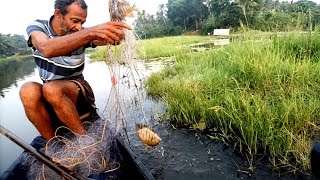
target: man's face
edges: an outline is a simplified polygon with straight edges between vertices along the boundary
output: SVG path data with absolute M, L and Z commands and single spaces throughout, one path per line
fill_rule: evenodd
M 62 35 L 71 34 L 78 31 L 83 29 L 82 25 L 86 20 L 87 15 L 87 11 L 81 8 L 78 4 L 79 3 L 73 3 L 68 7 L 68 11 L 69 10 L 67 14 L 63 16 L 63 15 L 61 16 L 60 23 L 61 32 L 64 34 Z

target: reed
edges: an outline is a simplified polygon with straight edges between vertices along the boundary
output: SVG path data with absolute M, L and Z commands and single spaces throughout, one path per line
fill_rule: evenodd
M 167 104 L 170 121 L 178 125 L 186 125 L 192 128 L 198 127 L 200 124 L 212 133 L 210 137 L 217 137 L 228 143 L 232 142 L 235 147 L 247 157 L 249 164 L 249 170 L 253 171 L 255 163 L 262 153 L 267 158 L 274 169 L 307 173 L 310 169 L 309 156 L 312 135 L 319 129 L 316 125 L 320 123 L 320 80 L 320 64 L 319 59 L 320 45 L 320 36 L 315 34 L 309 34 L 302 36 L 293 34 L 280 37 L 275 35 L 268 39 L 252 40 L 233 41 L 231 45 L 208 51 L 193 53 L 176 52 L 170 56 L 175 56 L 176 64 L 172 67 L 168 67 L 162 71 L 150 77 L 147 84 L 148 94 L 162 98 Z M 173 37 L 166 40 L 179 41 L 182 37 Z M 145 45 L 157 42 L 150 40 Z

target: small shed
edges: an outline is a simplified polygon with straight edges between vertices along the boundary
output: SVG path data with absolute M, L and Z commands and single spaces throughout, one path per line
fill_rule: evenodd
M 230 44 L 230 29 L 214 29 L 213 33 L 214 39 L 214 45 L 226 45 Z

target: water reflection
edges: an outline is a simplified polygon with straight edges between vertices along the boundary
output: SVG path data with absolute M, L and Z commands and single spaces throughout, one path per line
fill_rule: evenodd
M 0 65 L 1 70 L 0 87 L 0 94 L 1 92 L 0 101 L 0 124 L 7 129 L 15 134 L 19 137 L 26 142 L 31 142 L 34 137 L 39 134 L 36 130 L 26 117 L 22 104 L 19 97 L 19 90 L 22 84 L 28 81 L 36 81 L 40 82 L 40 79 L 37 75 L 37 73 L 34 62 L 31 58 L 26 60 L 11 60 Z M 0 135 L 0 173 L 2 174 L 8 167 L 17 157 L 23 150 L 18 146 L 9 140 L 5 136 Z
M 0 95 L 1 97 L 5 97 L 5 95 L 4 91 L 6 91 L 6 87 L 7 88 L 12 85 L 16 87 L 18 87 L 17 80 L 22 78 L 27 75 L 31 74 L 34 70 L 35 66 L 35 64 L 32 57 L 21 60 L 9 60 L 2 63 L 0 63 Z

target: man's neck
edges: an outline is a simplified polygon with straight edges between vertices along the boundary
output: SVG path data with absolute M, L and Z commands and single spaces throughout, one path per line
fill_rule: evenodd
M 60 23 L 58 19 L 54 16 L 50 23 L 52 27 L 53 30 L 57 36 L 62 36 L 63 34 L 61 30 Z

